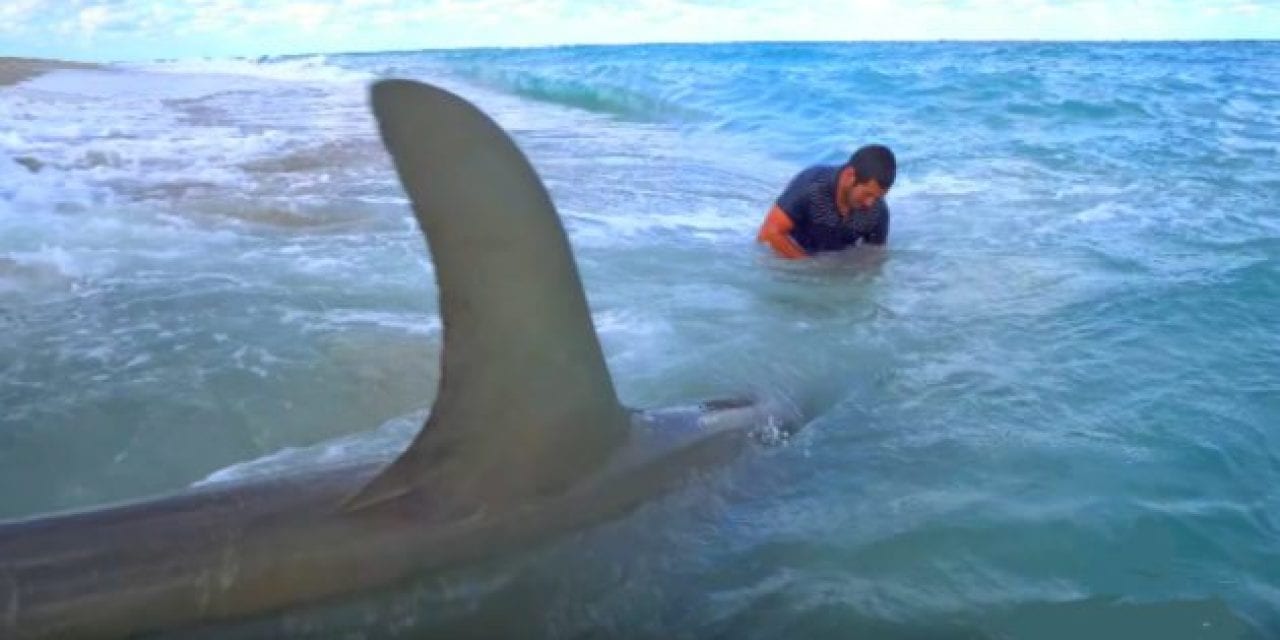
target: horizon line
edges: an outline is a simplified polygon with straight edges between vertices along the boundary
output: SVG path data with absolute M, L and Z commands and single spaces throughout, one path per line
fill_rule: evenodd
M 545 50 L 575 48 L 614 48 L 652 46 L 673 46 L 791 45 L 806 46 L 840 45 L 999 44 L 1027 45 L 1032 44 L 1131 45 L 1186 44 L 1280 44 L 1280 38 L 1108 38 L 1104 39 L 1006 38 L 983 38 L 943 37 L 939 38 L 864 40 L 768 40 L 762 39 L 685 41 L 585 42 L 491 45 L 460 45 L 443 47 L 429 46 L 420 48 L 368 49 L 300 52 L 292 53 L 233 54 L 222 56 L 199 56 L 138 58 L 107 60 L 98 59 L 56 58 L 0 52 L 0 59 L 104 64 L 148 62 L 173 62 L 197 60 L 257 60 L 325 56 L 402 54 L 432 52 L 463 51 Z

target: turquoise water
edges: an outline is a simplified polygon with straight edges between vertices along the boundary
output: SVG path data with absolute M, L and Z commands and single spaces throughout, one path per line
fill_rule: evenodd
M 750 389 L 791 397 L 812 419 L 788 445 L 754 453 L 623 519 L 557 544 L 346 605 L 245 626 L 243 634 L 475 635 L 758 637 L 1264 637 L 1280 634 L 1280 330 L 1280 43 L 1044 44 L 923 44 L 701 45 L 450 51 L 148 65 L 109 72 L 60 72 L 0 91 L 0 153 L 41 160 L 40 173 L 2 162 L 0 182 L 0 516 L 15 516 L 180 488 L 244 460 L 301 461 L 401 443 L 432 398 L 440 338 L 429 266 L 364 110 L 363 85 L 377 75 L 436 81 L 473 99 L 511 130 L 544 177 L 566 221 L 620 395 L 633 406 L 655 406 Z M 855 252 L 802 263 L 779 263 L 753 245 L 754 230 L 787 178 L 809 163 L 839 161 L 860 143 L 890 144 L 900 160 L 889 255 L 881 265 Z

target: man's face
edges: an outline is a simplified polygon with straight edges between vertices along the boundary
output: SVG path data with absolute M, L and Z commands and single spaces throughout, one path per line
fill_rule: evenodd
M 852 186 L 850 200 L 857 209 L 868 209 L 885 196 L 886 192 L 877 181 L 873 179 L 862 183 L 856 183 Z
M 886 191 L 877 180 L 871 179 L 860 183 L 856 182 L 856 172 L 851 168 L 846 168 L 844 201 L 854 209 L 863 210 L 869 209 L 885 196 Z

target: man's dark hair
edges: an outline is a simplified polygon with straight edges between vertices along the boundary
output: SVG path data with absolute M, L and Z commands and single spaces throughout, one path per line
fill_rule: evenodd
M 890 190 L 896 178 L 896 159 L 892 151 L 884 145 L 873 144 L 861 147 L 853 153 L 848 162 L 849 166 L 853 168 L 856 174 L 856 183 L 862 183 L 874 178 L 884 190 Z

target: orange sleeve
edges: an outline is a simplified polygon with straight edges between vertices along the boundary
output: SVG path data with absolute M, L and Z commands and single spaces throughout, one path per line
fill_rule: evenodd
M 788 215 L 776 205 L 771 208 L 764 221 L 757 236 L 757 240 L 770 246 L 779 256 L 790 259 L 802 258 L 808 255 L 795 241 L 790 235 L 790 231 L 794 228 L 794 224 Z

